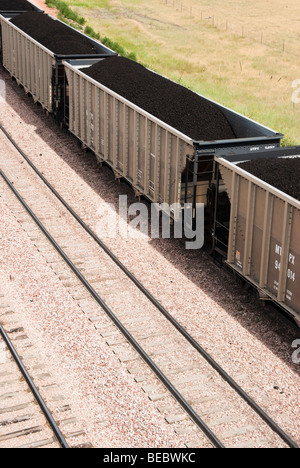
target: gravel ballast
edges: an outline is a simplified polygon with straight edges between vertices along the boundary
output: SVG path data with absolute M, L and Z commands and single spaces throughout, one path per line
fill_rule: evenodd
M 264 308 L 234 281 L 213 265 L 202 252 L 186 252 L 176 240 L 153 239 L 140 235 L 135 238 L 125 239 L 119 237 L 105 241 L 129 268 L 174 315 L 232 376 L 237 378 L 241 385 L 300 443 L 299 388 L 300 365 L 292 362 L 292 353 L 297 353 L 291 344 L 299 337 L 299 333 L 284 325 L 275 314 Z M 105 432 L 100 423 L 103 409 L 95 396 L 95 391 L 99 390 L 99 343 L 93 350 L 96 360 L 93 369 L 98 374 L 87 379 L 86 348 L 83 340 L 96 339 L 95 335 L 84 335 L 81 341 L 82 327 L 81 314 L 76 310 L 76 323 L 72 321 L 73 315 L 69 315 L 69 303 L 56 303 L 54 298 L 51 311 L 39 301 L 31 301 L 39 288 L 49 287 L 49 298 L 54 285 L 44 274 L 41 259 L 27 260 L 28 253 L 27 246 L 22 237 L 16 236 L 16 222 L 9 231 L 5 226 L 10 217 L 5 206 L 1 212 L 0 230 L 6 240 L 1 245 L 1 280 L 8 282 L 10 275 L 17 279 L 10 283 L 13 297 L 21 296 L 25 306 L 18 309 L 26 324 L 30 323 L 30 334 L 37 335 L 40 329 L 45 332 L 42 342 L 37 343 L 42 354 L 47 353 L 49 365 L 60 374 L 62 382 L 73 391 L 74 403 L 85 421 L 87 430 L 96 442 L 126 446 L 151 445 L 150 430 L 143 432 L 132 423 L 131 430 L 126 433 L 129 426 L 118 427 L 120 420 L 115 420 L 115 426 L 105 424 Z M 96 210 L 110 202 L 118 210 L 119 196 L 126 193 L 133 204 L 135 199 L 128 187 L 123 184 L 116 184 L 108 168 L 99 169 L 91 155 L 83 153 L 72 140 L 60 134 L 51 119 L 45 116 L 8 78 L 8 74 L 0 70 L 0 83 L 5 84 L 7 103 L 0 99 L 2 120 L 6 127 L 33 159 L 39 167 L 76 209 L 80 208 L 85 218 L 95 227 L 100 220 Z M 119 393 L 113 401 L 110 394 L 115 392 L 116 379 L 109 380 L 103 400 L 108 409 L 111 404 L 111 414 L 115 415 L 119 401 Z M 155 445 L 171 444 L 171 438 L 158 438 Z M 17 242 L 23 256 L 12 253 Z M 28 274 L 29 262 L 33 265 L 32 274 Z M 102 361 L 100 373 L 105 369 L 106 360 Z M 131 417 L 136 417 L 139 413 L 138 407 Z M 67 334 L 66 330 L 71 330 L 71 342 Z M 49 337 L 49 322 L 52 332 Z M 126 389 L 130 393 L 133 387 Z
M 85 68 L 81 71 L 146 111 L 194 140 L 207 141 L 229 139 L 235 139 L 236 137 L 228 121 L 219 108 L 215 105 L 188 89 L 155 73 L 132 60 L 121 57 L 111 57 L 97 63 L 89 68 Z
M 241 168 L 292 197 L 300 201 L 300 157 L 296 158 L 266 158 L 254 160 L 239 164 Z
M 292 346 L 300 333 L 284 325 L 276 314 L 263 307 L 222 270 L 217 269 L 202 251 L 186 251 L 177 239 L 152 239 L 137 231 L 135 236 L 124 239 L 119 235 L 115 238 L 103 237 L 104 241 L 149 290 L 186 329 L 226 370 L 296 441 L 300 442 L 299 395 L 296 390 L 299 386 L 299 364 L 293 363 L 292 354 L 296 351 Z M 11 80 L 5 80 L 9 75 L 2 71 L 0 77 L 5 82 L 6 102 L 0 102 L 2 119 L 7 129 L 17 141 L 22 142 L 22 148 L 69 202 L 95 230 L 98 223 L 102 222 L 103 207 L 114 206 L 114 211 L 118 211 L 119 195 L 127 194 L 129 203 L 134 203 L 136 199 L 127 185 L 116 183 L 113 176 L 108 168 L 100 168 L 91 154 L 82 152 L 73 139 L 60 133 L 51 118 L 42 113 Z M 90 402 L 84 402 L 81 419 L 85 421 L 88 434 L 93 434 L 91 441 L 99 444 L 108 433 L 122 446 L 152 444 L 150 434 L 138 431 L 135 436 L 133 431 L 115 434 L 112 426 L 106 428 L 104 433 L 95 416 L 99 410 L 94 384 L 97 380 L 84 379 L 88 356 L 84 353 L 80 357 L 80 362 L 76 361 L 80 349 L 76 350 L 76 340 L 82 341 L 82 325 L 79 315 L 75 327 L 74 316 L 69 314 L 67 303 L 63 298 L 67 314 L 61 313 L 61 307 L 54 301 L 53 306 L 57 310 L 48 314 L 47 302 L 42 313 L 42 304 L 30 301 L 38 288 L 37 279 L 41 278 L 43 287 L 49 288 L 50 294 L 54 289 L 52 283 L 45 279 L 40 262 L 36 261 L 35 266 L 36 276 L 30 280 L 25 263 L 23 279 L 14 286 L 19 295 L 26 288 L 26 304 L 32 306 L 24 319 L 31 316 L 30 324 L 33 331 L 41 328 L 46 330 L 41 348 L 51 350 L 51 357 L 48 361 L 55 370 L 62 368 L 60 361 L 62 357 L 70 362 L 70 369 L 64 367 L 61 380 L 69 382 L 72 388 L 82 387 L 80 394 L 74 393 L 74 408 L 82 406 L 82 391 Z M 13 247 L 11 240 L 17 235 L 12 230 L 6 234 L 8 242 L 2 242 L 2 260 L 1 269 L 16 278 L 21 255 L 12 255 Z M 103 401 L 115 412 L 116 399 L 111 398 L 115 389 L 113 380 L 111 389 L 109 381 Z M 71 335 L 64 332 L 69 326 L 72 330 L 72 339 L 77 354 L 63 352 L 63 348 L 69 349 L 68 341 Z M 155 446 L 171 443 L 158 437 Z M 85 343 L 92 343 L 92 336 L 84 337 Z M 115 419 L 116 429 L 120 421 Z M 6 220 L 5 212 L 0 219 Z M 50 325 L 53 333 L 48 335 Z M 126 393 L 133 392 L 131 387 Z M 97 347 L 95 356 L 99 356 Z
M 11 22 L 27 34 L 54 53 L 61 55 L 93 55 L 98 53 L 92 44 L 88 39 L 71 28 L 58 21 L 57 21 L 42 13 L 33 11 L 34 12 L 27 12 L 11 19 Z
M 184 447 L 184 441 L 161 416 L 150 401 L 105 342 L 91 322 L 87 320 L 78 304 L 67 291 L 51 267 L 52 263 L 48 263 L 15 218 L 15 212 L 10 210 L 6 204 L 15 203 L 13 194 L 9 192 L 1 177 L 0 184 L 0 244 L 0 269 L 1 290 L 6 296 L 11 308 L 17 312 L 19 323 L 26 323 L 26 332 L 35 346 L 36 365 L 45 362 L 49 371 L 72 407 L 74 415 L 86 432 L 86 439 L 90 441 L 95 448 L 124 447 Z M 26 353 L 34 353 L 32 349 Z M 64 425 L 63 430 L 69 431 Z M 31 222 L 29 217 L 25 222 Z

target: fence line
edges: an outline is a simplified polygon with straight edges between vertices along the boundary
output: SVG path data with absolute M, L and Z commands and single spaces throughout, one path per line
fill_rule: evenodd
M 220 20 L 214 12 L 202 9 L 194 5 L 185 5 L 183 0 L 160 0 L 160 3 L 171 7 L 184 14 L 188 14 L 192 18 L 198 19 L 205 23 L 210 25 L 218 30 L 231 33 L 242 38 L 250 39 L 267 47 L 299 57 L 300 54 L 291 49 L 285 38 L 280 39 L 277 43 L 271 42 L 266 37 L 265 33 L 261 31 L 249 31 L 245 25 L 242 22 L 238 25 L 230 20 L 226 19 Z M 299 48 L 296 44 L 294 48 Z

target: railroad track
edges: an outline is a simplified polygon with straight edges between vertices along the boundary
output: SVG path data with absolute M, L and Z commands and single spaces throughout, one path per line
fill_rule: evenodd
M 3 295 L 1 287 L 0 292 L 0 448 L 91 448 L 92 444 L 87 439 L 86 435 L 61 389 L 57 383 L 26 332 L 26 328 L 20 321 L 18 313 L 7 301 L 7 292 Z
M 1 324 L 0 326 L 0 390 L 1 407 L 0 410 L 0 446 L 13 443 L 13 445 L 21 448 L 30 447 L 42 447 L 69 448 L 67 443 L 52 415 L 24 365 L 11 340 Z M 25 440 L 28 436 L 32 440 L 28 443 L 19 445 L 19 440 Z M 16 398 L 18 404 L 12 404 Z M 14 431 L 9 430 L 13 425 Z
M 111 347 L 142 387 L 168 421 L 175 424 L 176 431 L 185 434 L 189 445 L 223 447 L 248 446 L 250 437 L 252 447 L 281 446 L 297 447 L 297 445 L 243 390 L 181 326 L 126 268 L 91 230 L 87 225 L 62 198 L 32 163 L 1 125 L 2 134 L 17 151 L 14 158 L 0 157 L 0 175 L 47 240 L 35 240 L 39 236 L 34 232 L 35 241 L 44 254 L 64 284 Z M 29 234 L 35 230 L 22 214 L 21 222 Z M 34 172 L 23 165 L 24 159 Z M 112 329 L 109 320 L 115 325 Z M 53 255 L 53 246 L 57 254 Z M 68 264 L 68 271 L 63 264 Z

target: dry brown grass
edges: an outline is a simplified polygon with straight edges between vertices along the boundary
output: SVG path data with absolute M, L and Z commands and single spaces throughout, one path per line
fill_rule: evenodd
M 128 50 L 136 53 L 139 60 L 155 70 L 180 82 L 185 85 L 274 129 L 287 135 L 287 140 L 300 143 L 299 125 L 300 113 L 300 104 L 292 103 L 292 82 L 300 77 L 300 52 L 299 43 L 300 5 L 299 0 L 259 0 L 241 0 L 237 2 L 232 0 L 173 0 L 150 0 L 66 0 L 70 5 L 87 19 L 89 24 L 103 36 L 107 36 L 123 45 Z
M 281 51 L 283 48 L 290 53 L 294 53 L 300 57 L 299 43 L 300 33 L 300 4 L 298 0 L 264 0 L 260 1 L 256 0 L 241 0 L 237 1 L 231 0 L 225 2 L 224 0 L 173 0 L 167 0 L 167 5 L 181 10 L 182 3 L 184 12 L 189 12 L 195 17 L 200 17 L 204 21 L 214 23 L 215 26 L 222 30 L 226 30 L 234 34 L 243 35 L 258 42 L 262 42 Z M 162 3 L 166 3 L 166 0 L 161 0 Z

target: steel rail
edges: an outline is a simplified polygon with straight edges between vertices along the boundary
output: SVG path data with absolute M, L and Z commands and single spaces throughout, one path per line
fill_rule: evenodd
M 57 424 L 53 418 L 42 397 L 36 387 L 32 379 L 28 373 L 19 356 L 7 334 L 4 329 L 0 323 L 0 332 L 12 356 L 23 376 L 41 409 L 47 421 L 54 433 L 58 441 L 62 448 L 69 448 L 69 447 L 60 430 Z
M 31 217 L 59 254 L 96 301 L 110 318 L 133 347 L 177 401 L 189 416 L 203 432 L 215 448 L 225 448 L 221 441 L 217 437 L 178 391 L 149 356 L 120 321 L 87 280 L 81 273 L 41 222 L 22 197 L 1 169 L 0 170 L 0 174 L 10 188 Z
M 151 302 L 165 317 L 197 351 L 211 366 L 238 394 L 261 418 L 290 448 L 300 448 L 278 425 L 236 382 L 200 345 L 186 330 L 143 285 L 127 268 L 92 230 L 78 215 L 66 201 L 62 197 L 37 168 L 0 123 L 0 128 L 9 140 L 34 171 L 50 190 L 83 228 L 95 241 L 115 263 L 141 291 Z

